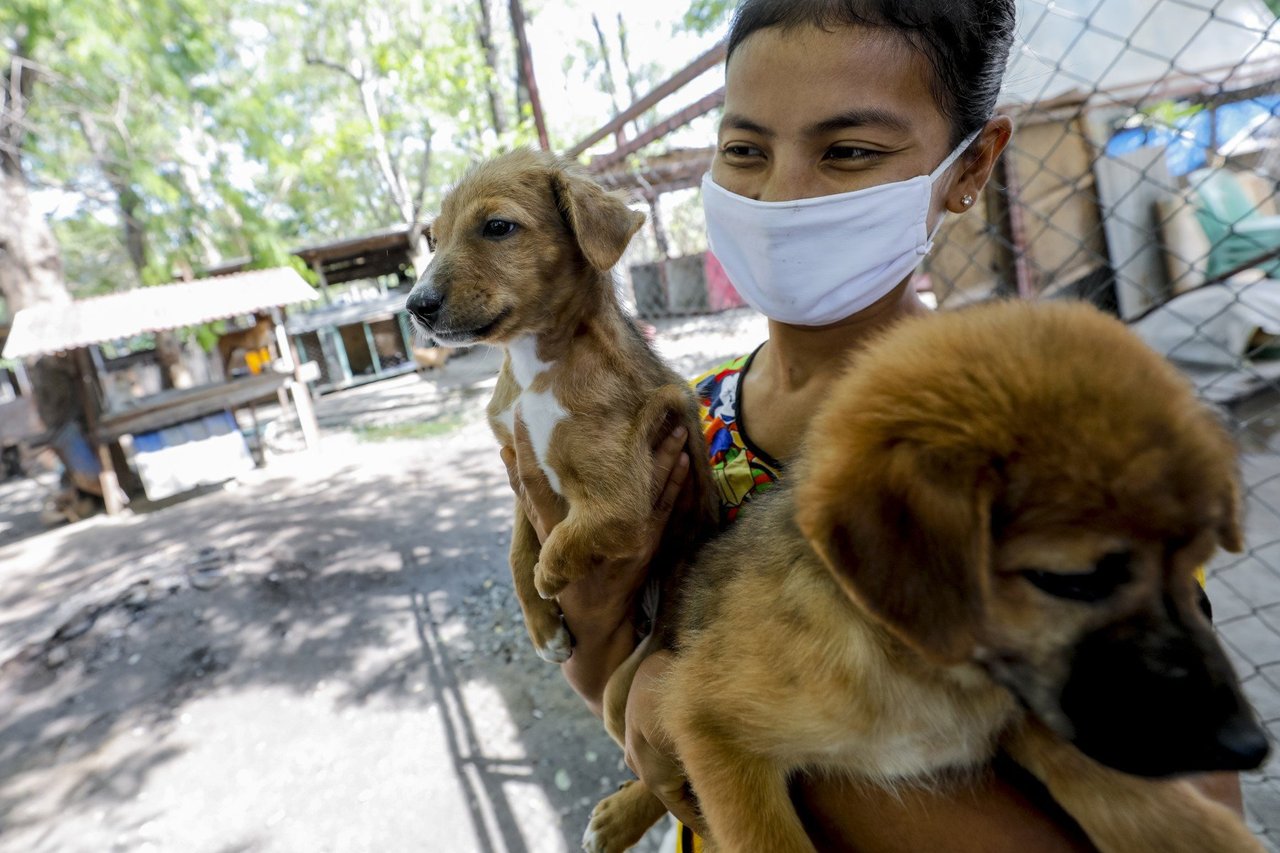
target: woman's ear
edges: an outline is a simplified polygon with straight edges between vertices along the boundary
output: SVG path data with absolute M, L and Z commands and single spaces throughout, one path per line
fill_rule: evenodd
M 996 163 L 1010 141 L 1013 130 L 1012 120 L 1006 116 L 996 116 L 989 121 L 970 148 L 972 154 L 961 158 L 962 170 L 948 191 L 945 203 L 946 209 L 952 213 L 962 213 L 972 208 L 981 191 L 989 181 Z

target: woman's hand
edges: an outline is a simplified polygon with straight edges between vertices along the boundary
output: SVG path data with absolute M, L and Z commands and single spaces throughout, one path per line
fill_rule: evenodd
M 653 476 L 649 485 L 653 509 L 646 522 L 648 534 L 641 549 L 636 553 L 603 561 L 563 590 L 557 599 L 575 643 L 572 658 L 562 666 L 565 677 L 598 716 L 601 712 L 601 698 L 609 677 L 634 649 L 638 638 L 631 620 L 635 611 L 635 598 L 647 578 L 649 563 L 656 551 L 671 514 L 683 492 L 689 469 L 689 457 L 683 450 L 688 438 L 687 430 L 679 426 L 669 431 L 660 431 L 654 450 Z M 540 542 L 544 542 L 551 531 L 567 514 L 567 504 L 553 489 L 537 461 L 526 426 L 517 418 L 515 426 L 515 448 L 503 448 L 501 455 L 520 508 L 533 525 Z
M 669 652 L 661 651 L 651 655 L 643 661 L 638 669 L 628 697 L 625 721 L 625 759 L 628 766 L 654 795 L 684 824 L 703 834 L 700 816 L 685 775 L 675 755 L 673 744 L 662 726 L 657 710 L 663 684 L 663 676 L 671 662 Z

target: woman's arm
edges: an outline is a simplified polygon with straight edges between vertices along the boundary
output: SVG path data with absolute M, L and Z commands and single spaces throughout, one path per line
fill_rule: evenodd
M 572 657 L 562 665 L 562 673 L 595 714 L 600 717 L 602 695 L 609 678 L 634 649 L 638 639 L 634 622 L 636 597 L 647 577 L 649 564 L 687 479 L 690 458 L 683 451 L 688 435 L 682 426 L 668 433 L 660 433 L 660 441 L 654 448 L 654 465 L 650 491 L 654 506 L 647 522 L 649 534 L 640 552 L 600 563 L 560 593 L 557 600 L 575 642 Z M 535 528 L 539 541 L 544 542 L 552 529 L 568 512 L 564 501 L 553 489 L 537 462 L 524 423 L 516 421 L 516 448 L 504 448 L 501 455 L 521 508 Z
M 954 853 L 1084 853 L 1095 849 L 1078 828 L 1049 800 L 1023 790 L 1020 779 L 1012 779 L 1004 772 L 996 772 L 969 782 L 935 790 L 905 789 L 894 792 L 839 779 L 808 780 L 793 786 L 793 800 L 817 848 L 826 851 L 857 851 L 861 853 L 907 853 L 911 851 L 944 850 Z
M 817 849 L 824 851 L 856 851 L 860 853 L 912 853 L 943 850 L 953 853 L 1081 853 L 1095 850 L 1080 830 L 1028 773 L 1005 759 L 997 762 L 995 770 L 973 780 L 931 790 L 905 788 L 897 791 L 830 778 L 802 780 L 792 786 L 793 801 Z M 648 657 L 638 672 L 627 704 L 626 759 L 629 766 L 683 823 L 699 829 L 695 800 L 655 711 L 669 657 L 665 652 Z M 1206 796 L 1240 811 L 1239 784 L 1234 774 L 1211 774 L 1193 780 Z

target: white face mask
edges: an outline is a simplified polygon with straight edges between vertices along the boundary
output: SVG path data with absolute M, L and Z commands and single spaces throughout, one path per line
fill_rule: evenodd
M 854 315 L 887 295 L 920 265 L 932 247 L 937 228 L 931 233 L 926 225 L 935 183 L 979 135 L 977 131 L 960 144 L 930 175 L 830 196 L 781 202 L 760 202 L 733 193 L 714 183 L 708 173 L 702 182 L 703 197 L 710 247 L 743 299 L 767 317 L 791 325 L 824 326 Z

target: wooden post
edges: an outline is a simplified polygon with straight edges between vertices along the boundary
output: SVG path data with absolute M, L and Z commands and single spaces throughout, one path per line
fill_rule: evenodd
M 97 394 L 95 388 L 94 368 L 88 350 L 82 347 L 76 350 L 76 366 L 80 375 L 79 394 L 86 419 L 87 439 L 98 456 L 100 467 L 99 481 L 107 515 L 120 515 L 129 501 L 120 487 L 109 446 L 101 441 L 98 434 Z
M 316 449 L 319 445 L 320 435 L 314 405 L 308 384 L 301 379 L 301 362 L 296 356 L 286 330 L 281 309 L 277 307 L 272 309 L 272 316 L 277 345 L 288 372 L 292 373 L 293 379 L 289 387 L 293 396 L 294 408 L 297 414 L 307 449 Z
M 362 325 L 367 346 L 369 350 L 375 377 L 380 375 L 382 371 L 381 359 L 376 347 L 376 342 L 370 324 L 366 321 L 362 321 Z
M 312 268 L 316 275 L 320 284 L 324 300 L 327 305 L 332 303 L 332 298 L 329 289 L 328 281 L 323 269 L 323 262 L 318 258 L 312 262 Z
M 526 20 L 520 0 L 509 0 L 509 9 L 513 27 L 517 42 L 517 55 L 524 78 L 527 83 L 530 103 L 541 148 L 545 151 L 550 151 L 549 139 L 534 70 L 531 52 L 526 33 Z
M 19 361 L 15 365 L 13 373 L 16 381 L 19 395 L 25 397 L 31 397 L 33 392 L 29 377 L 23 362 Z

